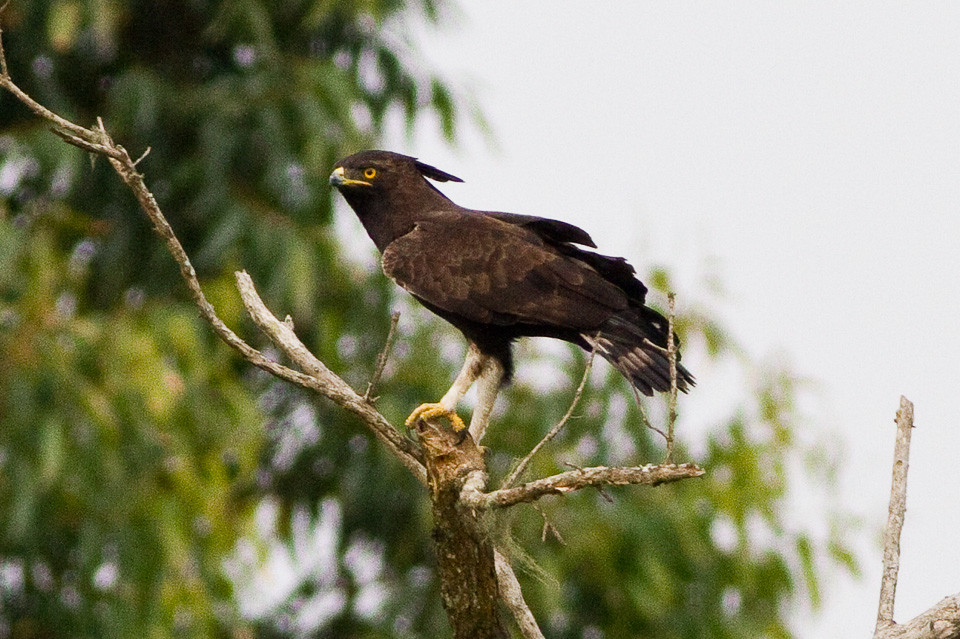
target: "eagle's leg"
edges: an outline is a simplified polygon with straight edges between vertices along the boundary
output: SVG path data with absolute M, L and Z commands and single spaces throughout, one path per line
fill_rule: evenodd
M 416 408 L 406 420 L 405 423 L 408 428 L 413 426 L 419 420 L 442 416 L 447 417 L 456 431 L 461 431 L 467 428 L 456 412 L 456 408 L 462 398 L 480 374 L 485 358 L 480 352 L 479 348 L 471 342 L 468 349 L 466 359 L 460 372 L 451 387 L 437 403 L 425 403 Z
M 482 356 L 482 369 L 477 379 L 477 402 L 471 418 L 469 429 L 472 438 L 479 443 L 485 432 L 500 388 L 503 382 L 505 374 L 504 366 L 498 358 L 493 356 Z

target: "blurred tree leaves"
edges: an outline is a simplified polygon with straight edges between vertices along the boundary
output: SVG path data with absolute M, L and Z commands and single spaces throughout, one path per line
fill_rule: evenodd
M 0 96 L 0 637 L 287 637 L 435 637 L 448 633 L 432 568 L 429 513 L 420 487 L 345 414 L 244 366 L 199 319 L 170 260 L 110 167 L 65 145 L 7 94 Z M 361 390 L 375 365 L 395 304 L 403 305 L 399 342 L 378 390 L 380 410 L 398 422 L 414 405 L 443 393 L 463 355 L 462 341 L 452 330 L 396 295 L 387 279 L 362 267 L 332 228 L 332 205 L 326 176 L 335 159 L 374 143 L 394 112 L 410 127 L 426 112 L 452 141 L 465 105 L 455 88 L 417 64 L 404 30 L 405 21 L 440 21 L 444 4 L 436 0 L 262 1 L 13 0 L 2 17 L 8 62 L 16 81 L 40 102 L 85 125 L 102 115 L 111 134 L 135 154 L 151 148 L 142 165 L 150 186 L 198 269 L 207 294 L 226 322 L 256 342 L 232 287 L 232 270 L 246 268 L 275 312 L 292 314 L 299 335 L 331 367 Z M 733 415 L 719 415 L 697 461 L 711 470 L 705 480 L 651 490 L 620 489 L 544 502 L 542 513 L 526 506 L 498 521 L 501 534 L 514 540 L 529 601 L 550 636 L 789 637 L 784 604 L 797 596 L 817 601 L 821 570 L 832 563 L 855 569 L 839 520 L 825 512 L 827 537 L 797 527 L 783 516 L 791 465 L 801 456 L 818 459 L 807 472 L 821 477 L 831 464 L 795 438 L 797 382 L 787 370 L 760 370 Z M 646 462 L 663 455 L 622 381 L 601 365 L 585 395 L 582 412 L 529 471 L 540 476 L 578 464 Z M 527 346 L 524 357 L 567 370 L 562 386 L 522 378 L 510 390 L 487 442 L 492 471 L 501 474 L 564 413 L 583 364 L 583 354 L 550 355 Z M 751 366 L 707 310 L 694 309 L 677 320 L 688 349 Z M 565 540 L 539 540 L 545 517 Z M 670 277 L 657 271 L 647 281 L 666 291 Z M 652 420 L 663 415 L 661 403 L 646 405 Z
M 3 567 L 8 577 L 4 599 L 6 628 L 17 636 L 46 636 L 55 629 L 73 628 L 72 636 L 98 636 L 114 625 L 118 636 L 132 628 L 172 628 L 178 616 L 196 628 L 215 628 L 211 606 L 216 599 L 229 596 L 229 589 L 221 573 L 219 556 L 231 550 L 245 522 L 243 492 L 259 459 L 262 418 L 248 390 L 232 369 L 230 354 L 208 339 L 196 313 L 186 306 L 167 306 L 153 301 L 77 314 L 77 295 L 84 282 L 83 245 L 71 253 L 56 251 L 54 233 L 40 221 L 24 230 L 4 220 L 0 225 L 5 247 L 2 272 L 19 276 L 0 281 L 3 298 L 0 350 L 5 364 L 0 375 L 2 413 L 0 495 Z
M 333 426 L 323 439 L 337 439 L 320 461 L 279 447 L 289 441 L 281 432 L 304 399 L 240 365 L 199 320 L 171 262 L 110 167 L 64 145 L 7 94 L 0 96 L 0 522 L 0 636 L 211 636 L 247 626 L 233 608 L 233 588 L 221 567 L 251 523 L 252 507 L 264 492 L 277 491 L 291 505 L 364 483 L 339 473 L 350 457 L 341 455 L 357 432 L 327 406 L 314 415 Z M 409 53 L 399 37 L 402 10 L 437 17 L 435 2 L 250 2 L 66 0 L 52 2 L 17 0 L 2 15 L 10 71 L 21 85 L 44 104 L 86 125 L 101 115 L 113 135 L 136 154 L 150 146 L 144 165 L 152 188 L 196 265 L 211 300 L 227 323 L 243 326 L 231 270 L 247 268 L 270 303 L 292 314 L 302 335 L 326 359 L 356 381 L 366 376 L 388 322 L 389 288 L 341 260 L 338 240 L 330 233 L 331 205 L 326 177 L 335 159 L 373 142 L 392 107 L 410 121 L 423 110 L 435 110 L 452 126 L 455 106 L 451 91 L 423 70 L 400 63 Z M 302 478 L 302 463 L 317 466 Z

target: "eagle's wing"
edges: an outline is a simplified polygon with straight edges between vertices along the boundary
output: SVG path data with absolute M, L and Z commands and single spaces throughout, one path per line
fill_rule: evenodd
M 518 226 L 477 213 L 447 212 L 417 223 L 412 231 L 390 243 L 383 252 L 383 268 L 386 274 L 415 296 L 444 311 L 474 322 L 501 325 L 521 323 L 584 330 L 594 329 L 614 313 L 628 306 L 627 295 L 588 264 L 563 254 L 530 231 Z
M 547 218 L 509 213 L 483 211 L 482 214 L 526 229 L 536 234 L 539 238 L 562 254 L 586 263 L 595 269 L 607 280 L 622 289 L 635 305 L 643 305 L 647 289 L 636 277 L 635 270 L 624 258 L 607 256 L 585 250 L 573 245 L 578 244 L 595 248 L 597 247 L 587 232 L 577 226 L 564 222 Z
M 534 216 L 503 212 L 483 211 L 482 214 L 515 225 L 523 227 L 532 231 L 549 243 L 557 244 L 566 243 L 579 244 L 593 248 L 597 248 L 590 235 L 584 230 L 572 224 L 558 220 Z

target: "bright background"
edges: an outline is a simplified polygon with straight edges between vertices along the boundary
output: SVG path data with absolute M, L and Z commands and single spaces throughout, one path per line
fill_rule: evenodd
M 728 293 L 716 310 L 755 357 L 781 357 L 812 382 L 809 431 L 843 451 L 839 503 L 863 519 L 858 546 L 864 579 L 826 579 L 824 610 L 812 621 L 798 608 L 794 625 L 800 637 L 869 636 L 874 626 L 880 578 L 880 533 L 886 518 L 896 411 L 901 393 L 916 403 L 916 416 L 896 618 L 904 622 L 960 588 L 960 408 L 956 397 L 960 384 L 960 82 L 960 2 L 739 2 L 528 2 L 468 2 L 443 32 L 410 33 L 431 65 L 472 91 L 494 134 L 495 145 L 465 126 L 459 147 L 451 151 L 437 132 L 406 139 L 398 126 L 391 148 L 412 154 L 466 179 L 465 185 L 445 185 L 444 191 L 462 205 L 560 218 L 588 229 L 604 253 L 627 256 L 641 271 L 660 264 L 676 274 L 679 302 L 709 299 L 704 281 L 719 278 Z M 699 369 L 691 362 L 701 386 L 681 403 L 692 426 L 709 422 L 717 388 L 732 388 L 721 370 Z M 795 497 L 798 518 L 816 520 L 819 508 L 801 493 Z

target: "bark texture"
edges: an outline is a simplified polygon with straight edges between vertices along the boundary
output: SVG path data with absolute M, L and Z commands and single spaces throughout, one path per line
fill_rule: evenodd
M 499 613 L 499 593 L 494 546 L 483 525 L 484 511 L 461 507 L 460 492 L 468 477 L 474 480 L 484 472 L 483 452 L 466 433 L 458 434 L 431 421 L 420 421 L 416 427 L 423 449 L 434 522 L 433 535 L 443 603 L 452 625 L 455 639 L 505 639 L 509 636 Z

